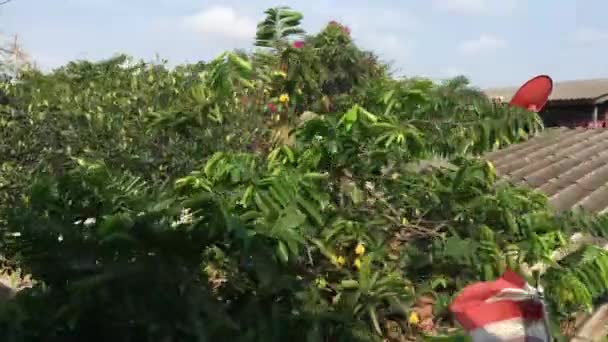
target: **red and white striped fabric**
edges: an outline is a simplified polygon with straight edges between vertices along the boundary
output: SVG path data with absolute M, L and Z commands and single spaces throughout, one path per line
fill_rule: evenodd
M 539 298 L 537 291 L 532 287 L 519 275 L 511 271 L 507 271 L 495 281 L 474 283 L 464 288 L 462 292 L 454 299 L 450 306 L 450 311 L 454 314 L 456 319 L 470 335 L 475 342 L 502 341 L 516 342 L 522 341 L 545 342 L 550 340 L 544 319 L 544 307 Z

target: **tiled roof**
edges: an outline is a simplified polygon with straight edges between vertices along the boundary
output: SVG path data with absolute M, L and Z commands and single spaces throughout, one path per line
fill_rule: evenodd
M 561 101 L 584 100 L 594 101 L 608 96 L 608 78 L 599 79 L 579 80 L 558 82 L 554 83 L 553 90 L 549 98 L 549 101 Z M 519 87 L 504 87 L 502 88 L 493 88 L 484 90 L 484 92 L 487 96 L 492 98 L 501 97 L 508 103 Z
M 555 209 L 561 211 L 579 207 L 589 211 L 600 213 L 608 213 L 608 129 L 560 128 L 551 128 L 523 143 L 512 145 L 500 150 L 485 155 L 494 165 L 498 174 L 513 184 L 529 186 L 542 192 L 548 196 Z

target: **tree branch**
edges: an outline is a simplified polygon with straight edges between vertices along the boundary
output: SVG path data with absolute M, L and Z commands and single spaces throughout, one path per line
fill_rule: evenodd
M 401 220 L 403 216 L 401 212 L 394 207 L 381 193 L 376 192 L 371 184 L 368 184 L 365 188 L 368 194 L 377 201 L 382 203 L 389 211 L 393 216 L 385 214 L 383 216 L 390 222 L 397 227 L 399 227 L 403 230 L 397 236 L 398 240 L 406 241 L 415 236 L 419 237 L 440 236 L 439 231 L 448 225 L 443 222 L 432 222 L 425 220 L 420 217 L 415 223 L 403 223 Z
M 0 5 L 4 5 L 12 1 L 13 0 L 2 0 L 1 2 L 0 0 Z

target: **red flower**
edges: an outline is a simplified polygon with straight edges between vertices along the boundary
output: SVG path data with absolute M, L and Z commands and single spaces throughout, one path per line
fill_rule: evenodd
M 271 112 L 271 113 L 275 113 L 277 109 L 275 104 L 271 103 L 268 103 L 267 106 L 267 110 Z
M 293 43 L 293 47 L 297 49 L 299 49 L 303 47 L 304 46 L 304 42 L 302 41 L 296 41 Z
M 331 20 L 333 21 L 330 21 L 328 25 L 331 26 L 337 26 L 339 25 L 337 21 Z

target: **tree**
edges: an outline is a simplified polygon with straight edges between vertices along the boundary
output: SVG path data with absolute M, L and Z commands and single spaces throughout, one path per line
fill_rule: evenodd
M 279 48 L 285 45 L 288 39 L 294 36 L 304 34 L 304 30 L 299 27 L 302 18 L 303 18 L 302 14 L 287 7 L 275 7 L 265 11 L 266 16 L 265 20 L 258 24 L 256 35 L 256 46 L 265 47 Z

